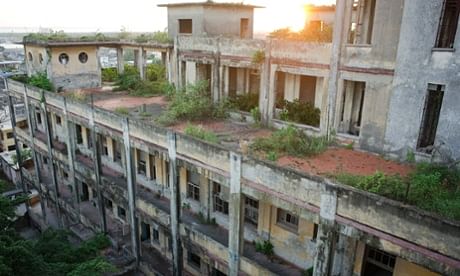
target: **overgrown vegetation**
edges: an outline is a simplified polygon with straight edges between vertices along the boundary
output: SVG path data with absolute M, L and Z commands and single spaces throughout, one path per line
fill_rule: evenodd
M 255 107 L 251 109 L 250 112 L 255 125 L 258 126 L 260 126 L 261 120 L 261 113 L 259 109 L 259 107 Z
M 453 219 L 460 220 L 460 170 L 456 169 L 450 169 L 445 166 L 434 164 L 422 163 L 417 165 L 416 169 L 406 177 L 396 176 L 387 176 L 380 172 L 370 176 L 359 176 L 347 174 L 340 174 L 336 176 L 337 180 L 342 183 L 367 191 L 385 196 L 386 197 L 411 204 L 425 210 L 441 214 L 442 216 Z
M 120 115 L 127 116 L 129 115 L 129 110 L 125 107 L 117 107 L 116 109 L 115 107 L 115 111 L 114 109 L 115 113 L 116 113 Z
M 25 75 L 21 75 L 12 77 L 14 80 L 22 82 L 29 85 L 34 86 L 47 91 L 55 91 L 53 85 L 44 72 L 43 72 L 35 74 L 29 77 Z
M 255 247 L 256 251 L 264 254 L 268 256 L 272 256 L 274 253 L 274 247 L 272 243 L 268 240 L 265 240 L 261 242 L 256 241 L 255 243 Z
M 24 149 L 21 149 L 20 151 L 21 159 L 22 163 L 27 160 L 31 158 L 32 157 L 31 150 L 28 148 Z M 17 153 L 13 154 L 11 158 L 14 164 L 16 164 L 18 163 L 18 159 L 16 154 Z
M 112 67 L 110 68 L 102 68 L 101 73 L 102 76 L 101 77 L 103 82 L 114 82 L 118 80 L 118 73 L 117 68 Z
M 286 40 L 308 42 L 320 42 L 327 43 L 332 42 L 332 38 L 333 30 L 332 26 L 327 24 L 323 24 L 319 26 L 317 24 L 310 24 L 300 31 L 296 32 L 290 30 L 290 28 L 286 28 L 278 29 L 270 33 L 271 38 Z
M 208 88 L 208 81 L 200 81 L 193 85 L 188 85 L 185 90 L 173 91 L 171 90 L 168 96 L 170 98 L 170 102 L 166 110 L 157 120 L 157 122 L 163 125 L 171 125 L 180 120 L 186 119 L 192 121 L 197 120 L 219 118 L 224 118 L 227 114 L 226 106 L 223 104 L 216 104 L 212 101 L 210 92 Z
M 82 90 L 79 90 L 72 92 L 68 94 L 68 97 L 73 100 L 79 102 L 85 102 L 87 98 L 87 96 Z
M 326 150 L 329 143 L 326 137 L 311 137 L 306 135 L 303 131 L 298 129 L 291 125 L 290 125 L 282 129 L 273 132 L 271 136 L 266 138 L 257 138 L 250 146 L 251 149 L 255 151 L 261 151 L 272 154 L 275 153 L 279 156 L 285 154 L 296 156 L 309 156 L 321 153 Z
M 231 107 L 241 111 L 249 112 L 254 108 L 258 107 L 259 103 L 259 94 L 257 93 L 245 93 L 243 94 L 234 96 L 234 97 L 229 98 L 229 103 Z
M 205 130 L 202 126 L 196 126 L 189 123 L 185 129 L 185 134 L 189 135 L 196 138 L 212 143 L 217 143 L 219 142 L 219 138 L 217 136 L 214 132 Z
M 121 91 L 128 91 L 131 95 L 136 96 L 148 97 L 165 94 L 170 90 L 170 85 L 165 77 L 165 69 L 163 65 L 158 63 L 149 64 L 146 68 L 146 80 L 141 80 L 140 75 L 137 69 L 133 66 L 125 65 L 124 72 L 118 76 L 116 84 L 118 86 L 116 90 Z
M 210 225 L 216 226 L 217 224 L 215 218 L 210 218 L 206 216 L 201 212 L 199 212 L 198 215 L 198 219 L 201 224 Z
M 16 233 L 11 218 L 15 218 L 15 205 L 20 202 L 10 200 L 0 194 L 0 275 L 10 276 L 17 275 L 70 275 L 74 276 L 79 275 L 100 275 L 115 271 L 114 266 L 109 263 L 101 256 L 100 251 L 111 244 L 107 237 L 101 234 L 87 241 L 83 242 L 78 246 L 73 245 L 69 240 L 70 233 L 66 231 L 47 230 L 40 235 L 37 240 L 25 240 Z M 4 191 L 5 182 L 0 180 L 0 192 Z
M 264 62 L 265 58 L 265 52 L 261 50 L 258 50 L 254 52 L 252 56 L 252 63 L 256 64 L 260 64 Z
M 319 127 L 320 121 L 320 109 L 314 107 L 311 103 L 307 102 L 300 102 L 298 98 L 292 102 L 285 100 L 281 102 L 280 107 L 282 110 L 280 114 L 280 118 L 281 120 L 293 122 L 307 125 L 317 127 Z
M 158 31 L 151 34 L 141 34 L 137 36 L 134 40 L 139 43 L 155 42 L 162 43 L 171 43 L 172 41 L 169 37 L 167 32 L 166 31 L 160 32 L 162 31 Z

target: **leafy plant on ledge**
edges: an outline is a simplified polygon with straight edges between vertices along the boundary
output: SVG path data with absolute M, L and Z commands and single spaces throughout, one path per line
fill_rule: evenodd
M 261 50 L 258 50 L 254 52 L 252 56 L 252 63 L 257 64 L 262 64 L 264 62 L 265 58 L 265 52 Z
M 255 243 L 255 247 L 256 251 L 264 254 L 267 256 L 271 257 L 274 253 L 274 247 L 272 243 L 268 240 L 265 240 L 261 242 L 256 241 Z

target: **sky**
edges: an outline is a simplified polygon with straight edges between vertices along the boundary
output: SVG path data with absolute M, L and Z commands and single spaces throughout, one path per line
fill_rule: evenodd
M 37 31 L 41 28 L 50 28 L 54 30 L 63 30 L 67 32 L 103 32 L 120 31 L 123 27 L 126 31 L 135 32 L 151 32 L 165 29 L 167 25 L 167 13 L 166 8 L 156 7 L 160 4 L 178 2 L 195 2 L 191 0 L 132 0 L 128 1 L 112 0 L 2 0 L 0 22 L 0 32 L 32 32 Z M 214 2 L 241 2 L 258 5 L 265 6 L 265 9 L 256 9 L 255 16 L 255 32 L 267 32 L 279 28 L 290 27 L 294 30 L 300 29 L 305 21 L 303 8 L 305 4 L 327 5 L 334 4 L 336 0 L 226 0 L 218 0 Z

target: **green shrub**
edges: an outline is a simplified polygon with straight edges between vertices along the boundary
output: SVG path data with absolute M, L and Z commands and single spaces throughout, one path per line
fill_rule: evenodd
M 241 111 L 249 112 L 254 108 L 258 107 L 259 103 L 259 94 L 257 93 L 246 93 L 241 95 L 237 95 L 229 99 L 229 102 L 232 107 L 237 109 Z
M 207 81 L 199 82 L 194 85 L 189 85 L 185 91 L 177 91 L 170 95 L 171 102 L 169 104 L 166 111 L 157 119 L 157 122 L 164 125 L 170 125 L 180 120 L 185 119 L 193 121 L 203 119 L 218 118 L 226 115 L 226 107 L 222 105 L 213 103 L 210 94 Z
M 138 71 L 135 67 L 127 65 L 125 65 L 123 73 L 119 75 L 116 85 L 118 86 L 118 90 L 135 90 L 138 86 L 141 80 L 140 75 Z
M 102 68 L 101 72 L 102 76 L 101 77 L 103 82 L 113 82 L 118 80 L 118 73 L 117 68 Z
M 342 183 L 367 191 L 400 201 L 404 201 L 425 210 L 438 213 L 445 217 L 460 220 L 460 190 L 459 186 L 460 178 L 460 173 L 458 169 L 452 170 L 444 166 L 424 163 L 418 165 L 414 172 L 410 174 L 405 178 L 398 176 L 386 176 L 382 173 L 378 172 L 370 176 L 359 176 L 347 174 L 340 174 L 336 176 L 337 180 Z
M 326 150 L 329 143 L 326 137 L 309 137 L 302 131 L 290 125 L 288 127 L 275 131 L 269 138 L 258 138 L 250 145 L 251 149 L 256 151 L 273 152 L 283 154 L 287 154 L 295 156 L 308 156 L 318 154 Z
M 272 243 L 268 240 L 264 240 L 264 241 L 255 243 L 255 247 L 256 251 L 264 254 L 268 256 L 272 256 L 274 253 L 274 247 Z
M 205 130 L 203 127 L 199 126 L 195 126 L 189 123 L 185 129 L 185 134 L 189 135 L 196 138 L 207 141 L 211 143 L 217 143 L 220 141 L 219 140 L 216 134 L 210 131 Z
M 127 108 L 123 107 L 117 107 L 114 111 L 116 112 L 114 113 L 118 113 L 117 114 L 126 116 L 129 115 L 129 110 Z
M 253 119 L 255 124 L 258 125 L 260 124 L 261 120 L 261 115 L 260 111 L 258 107 L 255 107 L 250 110 L 250 111 L 252 118 Z
M 83 92 L 79 90 L 80 91 L 71 92 L 73 93 L 68 94 L 68 97 L 75 101 L 81 102 L 85 102 L 87 98 L 87 95 Z
M 252 63 L 256 64 L 260 64 L 264 62 L 265 58 L 265 52 L 261 50 L 258 50 L 254 52 L 252 56 Z
M 282 111 L 280 115 L 280 119 L 283 120 L 303 124 L 312 126 L 319 127 L 320 121 L 320 109 L 316 108 L 310 103 L 307 102 L 303 103 L 297 99 L 292 102 L 285 100 L 282 104 Z
M 49 79 L 48 78 L 45 72 L 41 72 L 36 74 L 29 77 L 25 75 L 21 75 L 12 77 L 14 80 L 37 87 L 44 90 L 50 91 L 54 91 L 54 89 L 53 85 Z
M 146 66 L 146 79 L 149 81 L 165 81 L 166 71 L 166 69 L 164 65 L 159 63 L 153 63 Z
M 270 152 L 268 152 L 267 157 L 267 159 L 273 162 L 275 162 L 278 158 L 278 156 L 276 152 L 272 151 Z
M 312 267 L 309 268 L 305 270 L 304 271 L 302 274 L 304 276 L 313 276 L 313 272 L 314 268 Z

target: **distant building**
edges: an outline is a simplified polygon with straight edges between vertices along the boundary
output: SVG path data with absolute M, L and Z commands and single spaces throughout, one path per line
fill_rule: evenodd
M 202 35 L 214 36 L 218 35 L 245 38 L 253 38 L 253 21 L 255 8 L 263 8 L 260 6 L 249 5 L 238 3 L 217 3 L 211 1 L 192 3 L 174 3 L 157 5 L 160 7 L 168 7 L 168 34 L 172 38 L 179 34 L 186 34 L 194 36 L 204 36 Z

